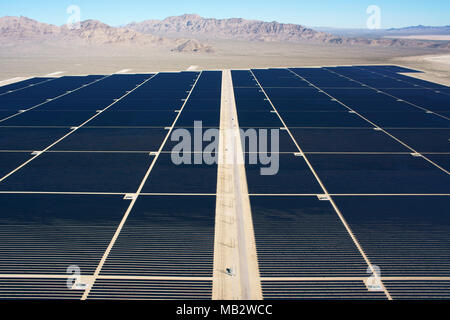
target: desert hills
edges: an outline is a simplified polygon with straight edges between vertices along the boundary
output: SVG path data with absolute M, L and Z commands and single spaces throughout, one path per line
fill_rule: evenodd
M 148 20 L 141 22 L 134 22 L 124 26 L 114 27 L 96 20 L 87 20 L 80 22 L 79 28 L 71 29 L 65 25 L 59 26 L 44 23 L 25 17 L 0 17 L 0 45 L 4 45 L 31 42 L 39 44 L 60 44 L 102 46 L 110 45 L 115 46 L 152 47 L 174 52 L 205 53 L 212 53 L 216 50 L 207 41 L 220 39 L 259 42 L 310 43 L 321 43 L 335 45 L 355 45 L 385 47 L 402 47 L 438 49 L 450 49 L 450 41 L 430 41 L 415 39 L 376 38 L 354 37 L 337 36 L 327 32 L 318 31 L 301 25 L 259 21 L 239 18 L 224 19 L 204 18 L 195 14 L 187 14 L 179 16 L 169 17 L 163 20 Z

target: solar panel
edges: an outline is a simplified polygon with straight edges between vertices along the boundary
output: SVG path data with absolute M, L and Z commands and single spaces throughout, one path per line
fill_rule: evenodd
M 449 207 L 450 203 L 449 88 L 401 73 L 419 73 L 415 70 L 394 66 L 355 66 L 351 67 L 291 68 L 232 70 L 230 82 L 227 71 L 160 72 L 155 74 L 71 76 L 56 78 L 33 78 L 0 88 L 0 299 L 207 299 L 224 297 L 223 284 L 254 292 L 267 299 L 448 299 L 450 295 Z M 250 139 L 240 141 L 245 149 L 239 151 L 246 163 L 205 163 L 204 148 L 212 141 L 204 141 L 203 136 L 210 129 L 221 129 L 221 145 L 211 154 L 219 157 L 234 152 L 239 143 L 231 137 L 238 129 L 262 132 L 278 131 L 279 143 L 268 141 L 268 151 L 249 145 Z M 200 143 L 192 141 L 181 162 L 173 152 L 180 128 L 193 139 L 200 131 Z M 79 266 L 85 288 L 67 287 L 68 266 Z M 261 170 L 270 164 L 260 162 L 263 155 L 275 161 L 276 173 L 264 175 Z M 377 269 L 381 285 L 373 289 L 369 281 Z M 247 267 L 255 272 L 242 276 L 241 272 Z M 228 263 L 239 261 L 241 269 Z M 195 127 L 195 121 L 201 121 L 202 128 Z

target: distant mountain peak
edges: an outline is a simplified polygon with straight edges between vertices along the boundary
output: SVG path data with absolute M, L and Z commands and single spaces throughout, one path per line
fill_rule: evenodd
M 197 41 L 193 43 L 188 43 L 183 47 L 179 49 L 180 43 L 186 43 L 187 39 L 168 39 L 150 34 L 144 34 L 126 27 L 112 27 L 98 20 L 91 19 L 80 22 L 79 27 L 73 28 L 69 28 L 66 24 L 59 27 L 54 25 L 47 24 L 25 17 L 0 17 L 0 44 L 4 41 L 11 43 L 15 41 L 25 42 L 27 41 L 55 43 L 87 44 L 88 45 L 125 45 L 142 46 L 146 45 L 159 46 L 164 46 L 177 51 L 184 52 L 213 52 L 212 48 Z
M 204 18 L 196 14 L 186 14 L 179 16 L 175 16 L 169 17 L 163 20 L 148 20 L 140 22 L 133 22 L 126 26 L 141 33 L 158 35 L 163 36 L 179 36 L 200 39 L 222 39 L 252 41 L 281 42 L 306 42 L 328 43 L 342 45 L 355 45 L 388 46 L 443 48 L 447 49 L 450 48 L 450 44 L 404 39 L 403 40 L 389 39 L 349 38 L 315 30 L 298 24 L 282 23 L 275 21 L 267 22 L 256 20 L 248 20 L 241 18 L 218 19 L 212 18 Z

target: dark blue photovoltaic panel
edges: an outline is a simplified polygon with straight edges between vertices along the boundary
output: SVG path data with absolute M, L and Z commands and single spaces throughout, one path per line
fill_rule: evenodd
M 382 276 L 443 276 L 448 277 L 450 273 L 450 218 L 448 211 L 450 200 L 450 196 L 406 196 L 384 197 L 380 196 L 370 197 L 333 197 L 350 227 L 372 263 L 379 266 Z
M 97 110 L 101 110 L 105 108 L 114 102 L 113 97 L 100 99 L 94 98 L 82 98 L 75 95 L 68 95 L 63 97 L 49 102 L 37 108 L 40 111 L 70 111 Z
M 386 72 L 386 71 L 394 73 L 421 73 L 421 71 L 419 71 L 412 69 L 398 66 L 394 65 L 375 65 L 371 66 L 364 65 L 360 66 L 353 66 L 355 67 L 373 71 L 378 72 Z
M 402 280 L 398 281 L 384 280 L 383 283 L 391 295 L 394 300 L 446 300 L 450 299 L 450 281 L 446 280 L 436 280 Z
M 214 110 L 219 112 L 221 103 L 220 98 L 216 98 L 218 99 L 189 99 L 186 103 L 184 107 L 184 110 L 189 111 L 200 111 L 204 110 L 206 111 L 210 111 Z
M 272 106 L 271 105 L 268 101 L 262 100 L 242 100 L 238 102 L 236 102 L 236 107 L 238 111 L 238 112 L 245 111 L 262 111 L 264 112 L 273 110 Z
M 267 150 L 275 152 L 275 147 L 272 147 L 272 140 L 279 143 L 277 152 L 297 152 L 298 150 L 293 141 L 286 130 L 279 130 L 277 128 L 246 128 L 240 127 L 246 135 L 245 138 L 245 144 L 242 142 L 243 149 L 245 147 L 244 152 L 254 152 L 249 146 L 250 135 L 256 143 L 251 146 L 257 147 L 256 152 L 263 152 L 262 147 L 258 144 L 261 140 L 266 141 L 267 136 Z M 219 127 L 215 128 L 209 128 L 197 129 L 199 133 L 195 133 L 194 128 L 178 128 L 172 132 L 164 146 L 164 151 L 171 151 L 177 145 L 181 146 L 182 145 L 186 145 L 190 151 L 201 152 L 214 141 L 206 140 L 204 140 L 200 137 L 213 136 L 212 140 L 216 137 L 219 138 Z M 275 136 L 272 139 L 272 132 L 278 130 L 278 131 L 278 141 Z M 193 144 L 196 138 L 199 142 L 199 146 Z
M 280 112 L 286 111 L 287 112 L 302 112 L 317 111 L 321 112 L 326 111 L 333 111 L 337 112 L 342 111 L 348 111 L 346 108 L 336 101 L 331 101 L 331 99 L 322 98 L 318 99 L 301 98 L 295 99 L 286 99 L 269 97 L 276 109 Z
M 174 111 L 181 108 L 183 103 L 182 99 L 186 97 L 187 93 L 184 91 L 179 95 L 183 98 L 174 97 L 141 99 L 134 98 L 130 95 L 111 106 L 109 110 L 114 111 Z
M 252 211 L 259 268 L 262 277 L 326 277 L 349 276 L 366 276 L 367 265 L 349 235 L 329 201 L 321 201 L 316 197 L 254 196 L 250 198 Z
M 52 79 L 53 78 L 35 77 L 37 78 L 33 78 L 10 84 L 2 86 L 0 86 L 0 94 L 8 93 L 8 91 L 21 89 L 26 88 L 32 85 L 38 85 Z
M 210 300 L 212 297 L 212 280 L 134 280 L 112 279 L 97 279 L 89 295 L 89 300 L 94 299 L 106 300 L 129 299 L 158 300 Z
M 30 159 L 33 156 L 28 152 L 0 152 L 0 176 L 3 177 L 21 165 L 26 161 Z
M 177 113 L 172 111 L 117 111 L 107 110 L 91 121 L 87 125 L 91 127 L 99 126 L 120 127 L 160 127 L 171 126 L 177 115 Z
M 404 100 L 431 111 L 437 112 L 442 111 L 450 111 L 449 96 L 440 93 L 436 93 L 430 90 L 425 89 L 409 90 L 391 89 L 387 89 L 386 92 L 396 97 Z
M 97 113 L 94 111 L 43 111 L 31 110 L 11 118 L 5 121 L 1 122 L 1 125 L 6 126 L 65 126 L 67 127 L 72 126 L 76 126 L 80 125 L 95 115 Z
M 24 150 L 39 151 L 44 149 L 71 131 L 67 128 L 14 128 L 0 127 L 0 150 Z
M 380 89 L 391 88 L 411 88 L 412 86 L 411 84 L 378 74 L 372 74 L 358 68 L 350 67 L 336 67 L 332 68 L 325 68 L 334 72 L 336 72 L 340 75 L 332 74 L 338 77 L 341 75 L 348 77 L 356 81 L 353 83 L 358 83 L 358 81 L 366 85 Z
M 17 113 L 17 111 L 22 110 L 24 110 L 32 107 L 36 107 L 37 105 L 41 105 L 46 102 L 46 99 L 36 99 L 24 97 L 18 98 L 9 98 L 7 94 L 6 96 L 0 96 L 0 110 L 9 111 L 13 111 L 13 113 Z
M 354 99 L 358 99 L 369 100 L 366 102 L 376 101 L 382 103 L 388 103 L 392 101 L 396 101 L 396 100 L 376 90 L 369 88 L 361 87 L 363 88 L 327 88 L 326 91 L 330 95 L 335 97 L 344 102 L 346 102 L 348 98 L 349 100 Z
M 250 111 L 241 111 L 240 112 L 238 108 L 238 121 L 240 127 L 264 127 L 277 128 L 284 127 L 278 116 L 275 112 L 267 111 L 260 111 L 256 112 Z
M 188 86 L 193 85 L 195 81 L 199 74 L 199 72 L 160 72 L 150 81 L 145 84 L 141 86 L 134 92 L 138 97 L 143 98 L 148 98 L 154 95 L 155 92 L 175 90 L 184 90 Z
M 25 107 L 19 101 L 26 99 L 33 101 L 34 102 L 27 105 L 29 106 L 39 104 L 50 98 L 54 98 L 65 93 L 69 90 L 73 90 L 79 88 L 84 85 L 99 79 L 104 76 L 66 76 L 36 86 L 32 86 L 22 90 L 11 93 L 6 95 L 0 96 L 0 109 L 3 107 L 3 101 L 19 100 L 15 106 L 20 109 Z M 11 104 L 8 105 L 12 108 Z
M 427 154 L 426 157 L 444 169 L 450 172 L 450 154 Z
M 182 276 L 186 277 L 199 276 L 212 276 L 213 268 L 215 209 L 216 196 L 140 196 L 136 202 L 101 272 L 102 275 L 129 275 L 152 276 Z
M 58 150 L 79 151 L 157 151 L 169 131 L 163 128 L 101 128 L 103 127 L 92 128 L 82 127 L 72 134 L 54 146 L 50 151 Z
M 339 101 L 343 103 L 347 106 L 358 112 L 370 112 L 374 111 L 393 112 L 401 112 L 405 113 L 413 112 L 420 113 L 425 111 L 411 105 L 388 96 L 372 90 L 358 89 L 360 90 L 336 89 L 327 89 L 327 92 Z
M 270 168 L 270 164 L 264 165 L 259 162 L 255 164 L 250 163 L 248 153 L 245 164 L 249 194 L 321 194 L 322 190 L 316 180 L 304 159 L 293 154 L 286 154 L 272 155 L 272 168 L 261 172 L 261 168 Z M 274 175 L 264 175 L 261 173 L 271 173 Z M 278 167 L 277 160 L 280 162 Z M 277 155 L 280 159 L 276 159 Z
M 287 130 L 281 130 L 277 128 L 248 128 L 240 127 L 241 131 L 241 144 L 244 152 L 289 152 L 291 153 L 299 151 L 297 147 L 289 134 Z M 266 150 L 262 150 L 262 143 L 266 141 Z M 274 144 L 271 144 L 273 140 Z
M 253 77 L 251 72 L 249 71 L 251 70 L 232 70 L 231 73 L 232 77 L 233 85 L 235 89 L 238 87 L 252 87 L 260 89 L 257 83 Z
M 304 152 L 410 152 L 410 150 L 383 132 L 370 129 L 306 129 L 294 128 L 290 130 L 297 142 L 301 147 Z
M 213 128 L 207 128 L 197 127 L 195 128 L 175 128 L 171 133 L 164 145 L 163 151 L 166 152 L 171 151 L 176 145 L 178 149 L 182 146 L 185 147 L 184 151 L 191 152 L 202 152 L 206 147 L 215 142 L 218 148 L 219 131 L 219 127 Z M 206 139 L 206 137 L 210 137 L 210 139 Z M 214 140 L 217 138 L 217 141 Z
M 327 89 L 328 88 L 359 88 L 362 86 L 361 84 L 335 74 L 328 71 L 324 68 L 291 68 L 292 71 L 309 81 L 314 85 L 318 87 Z
M 0 183 L 0 190 L 7 191 L 42 191 L 65 192 L 106 192 L 135 193 L 154 157 L 144 153 L 44 153 Z
M 417 87 L 421 88 L 422 87 L 439 89 L 443 88 L 447 88 L 446 86 L 416 78 L 408 75 L 398 74 L 401 73 L 420 73 L 422 72 L 409 69 L 394 66 L 390 67 L 368 66 L 358 66 L 359 69 L 364 70 L 369 72 L 373 72 L 377 75 L 384 75 L 390 78 L 399 79 L 404 81 L 412 85 L 412 87 Z
M 248 87 L 242 88 L 237 87 L 235 88 L 234 89 L 234 94 L 237 102 L 238 102 L 242 100 L 254 100 L 252 99 L 259 100 L 263 100 L 266 98 L 263 92 L 260 88 L 256 87 L 246 88 Z
M 0 111 L 0 121 L 8 117 L 17 113 L 16 111 Z M 3 125 L 3 122 L 0 122 L 0 125 Z
M 45 102 L 49 99 L 58 98 L 50 102 L 55 103 L 60 99 L 75 99 L 84 96 L 85 99 L 89 97 L 99 98 L 101 95 L 101 84 L 111 78 L 104 78 L 101 76 L 92 76 L 74 77 L 63 77 L 21 90 L 4 95 L 0 95 L 0 110 L 21 110 L 36 106 Z M 95 80 L 101 80 L 94 83 Z M 69 96 L 74 98 L 65 98 Z M 71 91 L 76 89 L 78 90 L 72 92 Z M 115 91 L 114 95 L 118 93 Z M 70 94 L 66 93 L 71 92 Z
M 67 95 L 52 101 L 50 101 L 39 107 L 39 110 L 100 110 L 105 108 L 113 103 L 114 99 L 118 99 L 125 95 L 127 91 L 133 89 L 147 79 L 151 79 L 151 75 L 139 75 L 138 77 L 134 77 L 127 75 L 112 75 L 97 82 L 73 92 Z
M 171 153 L 162 153 L 158 158 L 142 191 L 145 193 L 216 193 L 217 181 L 217 164 L 208 165 L 205 161 L 201 160 L 205 154 L 197 154 L 200 157 L 199 164 L 194 163 L 196 155 L 194 154 L 186 154 L 185 163 L 176 164 L 175 162 L 182 159 L 177 158 L 173 161 Z
M 129 200 L 123 200 L 123 196 L 119 195 L 108 196 L 100 195 L 56 195 L 34 194 L 0 194 L 0 201 L 2 205 L 0 216 L 0 249 L 2 253 L 0 257 L 0 274 L 65 274 L 69 265 L 79 265 L 82 274 L 93 274 L 129 204 Z
M 420 79 L 404 75 L 399 74 L 395 74 L 395 75 L 390 74 L 387 76 L 402 80 L 410 84 L 415 88 L 428 88 L 432 90 L 439 91 L 442 89 L 446 90 L 449 87 L 447 86 Z
M 207 127 L 219 127 L 220 123 L 220 110 L 214 111 L 196 111 L 184 110 L 181 114 L 176 123 L 176 127 L 194 127 L 194 122 L 198 121 L 202 121 L 202 126 Z
M 113 278 L 97 280 L 88 298 L 99 299 L 137 298 L 150 299 L 211 299 L 213 281 L 118 279 L 113 276 L 192 276 L 209 277 L 213 276 L 217 177 L 217 150 L 212 154 L 191 153 L 211 146 L 209 141 L 200 141 L 201 147 L 193 144 L 220 126 L 222 71 L 198 72 L 164 72 L 155 74 L 124 74 L 62 77 L 57 79 L 35 78 L 0 88 L 0 179 L 33 157 L 32 152 L 42 150 L 65 135 L 69 135 L 0 182 L 0 294 L 0 298 L 81 298 L 81 292 L 66 289 L 65 279 L 52 279 L 45 275 L 64 275 L 68 265 L 79 264 L 83 275 L 93 274 L 131 201 L 124 199 L 124 193 L 136 193 L 147 172 L 148 177 L 101 271 L 101 275 Z M 368 291 L 363 281 L 306 280 L 297 282 L 291 277 L 368 277 L 367 264 L 336 212 L 342 214 L 371 263 L 380 267 L 382 276 L 450 276 L 450 220 L 447 213 L 450 206 L 450 180 L 445 170 L 450 171 L 450 122 L 421 108 L 450 118 L 449 87 L 398 74 L 417 71 L 395 66 L 232 70 L 232 79 L 240 129 L 263 130 L 281 129 L 284 120 L 289 130 L 280 130 L 279 149 L 269 154 L 250 148 L 247 140 L 243 141 L 246 173 L 264 299 L 385 299 L 385 293 Z M 449 298 L 448 282 L 400 281 L 384 281 L 393 298 Z M 158 151 L 173 124 L 177 128 L 171 134 L 189 133 L 184 154 L 171 153 L 178 142 L 169 138 L 150 171 L 155 156 L 148 153 Z M 34 279 L 1 277 L 1 273 L 42 275 Z M 335 202 L 322 201 L 316 196 L 326 192 L 318 182 L 319 178 Z M 195 120 L 203 121 L 199 138 L 194 134 L 192 126 Z M 401 142 L 378 130 L 373 126 L 381 126 Z M 92 121 L 73 131 L 69 127 L 79 126 L 93 117 Z M 350 107 L 374 124 L 351 112 Z M 34 110 L 17 113 L 36 105 Z M 423 155 L 412 156 L 415 150 Z
M 306 88 L 266 88 L 265 90 L 268 96 L 272 99 L 320 99 L 329 100 L 329 97 L 318 89 L 311 87 Z
M 253 72 L 260 84 L 265 90 L 270 87 L 276 88 L 283 87 L 304 88 L 308 88 L 312 86 L 301 79 L 291 72 L 286 69 L 252 69 Z
M 294 127 L 344 127 L 348 128 L 357 127 L 361 128 L 368 127 L 374 127 L 369 123 L 362 119 L 356 114 L 352 114 L 344 110 L 345 111 L 337 112 L 280 112 L 281 116 L 286 124 L 289 128 Z
M 402 141 L 411 147 L 415 150 L 419 152 L 450 152 L 450 129 L 387 129 L 388 132 Z
M 313 167 L 330 193 L 347 194 L 402 194 L 406 193 L 415 194 L 433 194 L 438 193 L 443 194 L 450 193 L 450 180 L 447 174 L 422 158 L 404 154 L 400 155 L 354 154 L 325 155 L 309 154 L 308 157 Z
M 387 300 L 386 296 L 383 291 L 368 291 L 368 290 L 363 281 L 347 281 L 343 280 L 337 281 L 322 280 L 280 281 L 272 281 L 262 279 L 261 283 L 264 299 L 271 300 L 322 300 Z
M 80 300 L 84 292 L 83 290 L 68 290 L 67 285 L 67 278 L 62 277 L 58 278 L 53 277 L 48 279 L 44 274 L 42 277 L 24 278 L 16 278 L 0 277 L 0 299 L 9 300 L 28 300 L 37 299 L 41 300 L 56 299 L 75 299 Z
M 376 124 L 381 127 L 388 128 L 450 128 L 450 121 L 433 114 L 429 114 L 424 112 L 420 113 L 414 112 L 368 112 L 362 112 L 361 114 L 368 119 Z

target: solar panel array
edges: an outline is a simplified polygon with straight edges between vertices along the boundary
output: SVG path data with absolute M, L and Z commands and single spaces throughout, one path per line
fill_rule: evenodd
M 217 165 L 199 164 L 174 165 L 170 152 L 177 142 L 170 138 L 174 130 L 180 128 L 193 132 L 194 121 L 202 121 L 203 130 L 220 127 L 222 73 L 218 71 L 73 76 L 57 78 L 34 78 L 0 88 L 0 298 L 119 299 L 210 299 L 212 295 Z M 395 66 L 356 66 L 342 67 L 233 70 L 232 75 L 238 119 L 241 128 L 280 129 L 279 173 L 271 176 L 260 175 L 261 164 L 245 164 L 263 294 L 265 299 L 373 299 L 450 298 L 450 146 L 450 91 L 448 87 L 400 74 L 415 71 Z M 76 264 L 94 283 L 90 290 L 67 290 L 67 268 Z M 369 291 L 364 282 L 371 264 L 380 268 L 384 291 Z M 252 150 L 247 147 L 244 151 L 247 157 Z

